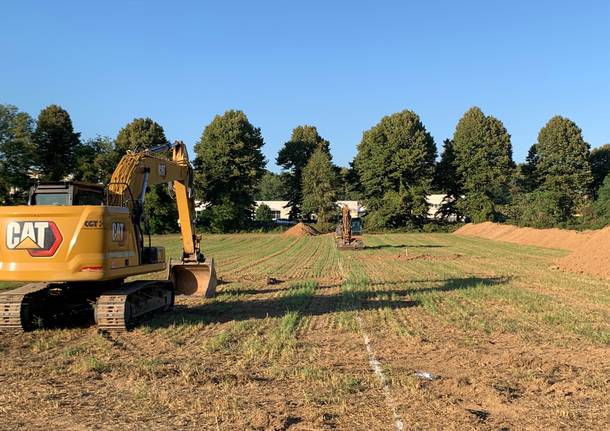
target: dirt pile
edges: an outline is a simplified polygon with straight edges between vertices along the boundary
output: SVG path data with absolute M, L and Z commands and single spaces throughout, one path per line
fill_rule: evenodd
M 596 231 L 584 231 L 580 232 L 571 230 L 566 230 L 554 228 L 550 229 L 539 229 L 500 224 L 488 222 L 477 224 L 468 224 L 457 230 L 454 234 L 468 236 L 474 236 L 488 239 L 501 241 L 525 245 L 530 245 L 549 248 L 563 249 L 573 251 L 578 249 L 595 235 Z
M 557 262 L 558 267 L 571 272 L 584 273 L 604 278 L 610 279 L 610 226 L 600 230 L 582 232 L 558 229 L 544 229 L 524 228 L 508 225 L 504 225 L 488 222 L 477 224 L 468 224 L 457 230 L 454 234 L 466 236 L 472 236 L 513 243 L 568 250 L 572 252 L 567 256 L 560 258 Z
M 598 231 L 593 231 L 589 239 L 584 242 L 569 255 L 558 260 L 557 263 L 560 268 L 566 270 L 573 272 L 590 274 L 604 278 L 610 279 L 610 226 Z
M 284 236 L 295 237 L 299 237 L 314 236 L 319 235 L 319 232 L 310 226 L 300 222 L 283 233 Z

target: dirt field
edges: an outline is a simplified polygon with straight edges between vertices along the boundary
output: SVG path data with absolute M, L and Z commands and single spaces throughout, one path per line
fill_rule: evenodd
M 0 430 L 64 429 L 68 430 L 111 429 L 281 430 L 544 429 L 609 429 L 610 404 L 610 282 L 553 269 L 553 262 L 569 252 L 446 234 L 365 235 L 366 250 L 358 252 L 337 252 L 329 235 L 296 238 L 270 234 L 206 236 L 204 252 L 215 257 L 223 283 L 213 300 L 179 299 L 174 313 L 163 315 L 129 333 L 107 336 L 91 328 L 40 330 L 20 336 L 3 336 L 0 340 Z M 179 246 L 176 237 L 166 237 L 161 240 L 177 256 Z
M 579 231 L 554 228 L 545 229 L 541 229 L 526 227 L 520 227 L 507 224 L 494 223 L 490 222 L 485 222 L 476 224 L 470 223 L 463 226 L 454 233 L 458 235 L 472 236 L 524 245 L 531 245 L 535 246 L 568 250 L 573 251 L 592 238 L 597 231 Z
M 610 249 L 608 245 L 610 240 L 610 226 L 597 230 L 578 231 L 553 228 L 554 229 L 539 229 L 487 222 L 476 224 L 467 224 L 456 231 L 455 235 L 472 236 L 517 244 L 569 250 L 569 254 L 559 258 L 555 262 L 556 266 L 562 270 L 590 275 L 600 278 L 610 280 Z

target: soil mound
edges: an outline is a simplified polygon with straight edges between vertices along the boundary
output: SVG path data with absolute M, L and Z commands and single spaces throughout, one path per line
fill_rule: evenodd
M 300 222 L 286 231 L 282 235 L 292 237 L 297 237 L 314 236 L 319 235 L 319 232 L 310 226 Z
M 560 269 L 578 273 L 584 273 L 604 278 L 610 279 L 610 226 L 600 230 L 582 232 L 558 229 L 544 229 L 524 228 L 508 225 L 487 222 L 478 224 L 468 224 L 457 230 L 454 234 L 468 236 L 474 236 L 488 239 L 520 244 L 569 250 L 570 254 L 557 260 L 557 264 Z
M 595 235 L 597 231 L 578 231 L 558 229 L 557 228 L 547 229 L 539 229 L 524 227 L 525 228 L 488 222 L 477 224 L 468 224 L 457 230 L 454 234 L 468 236 L 474 236 L 488 239 L 533 246 L 562 249 L 573 251 L 578 249 Z
M 590 274 L 604 278 L 610 279 L 610 227 L 605 228 L 594 232 L 588 240 L 583 243 L 568 256 L 561 258 L 557 261 L 559 268 L 573 272 Z

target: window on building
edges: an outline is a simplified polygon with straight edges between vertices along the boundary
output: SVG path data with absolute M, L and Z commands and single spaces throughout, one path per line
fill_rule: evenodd
M 273 221 L 274 220 L 276 220 L 280 219 L 281 215 L 281 212 L 277 210 L 272 210 L 271 212 Z

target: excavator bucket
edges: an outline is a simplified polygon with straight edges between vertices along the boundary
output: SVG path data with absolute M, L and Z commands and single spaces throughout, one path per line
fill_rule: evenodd
M 191 295 L 209 298 L 215 295 L 217 280 L 215 267 L 213 258 L 209 262 L 197 263 L 170 262 L 169 271 L 169 279 L 173 282 L 176 295 Z
M 349 242 L 345 241 L 341 239 L 336 242 L 337 249 L 342 250 L 361 250 L 364 248 L 364 244 L 362 240 L 357 239 L 353 239 Z

